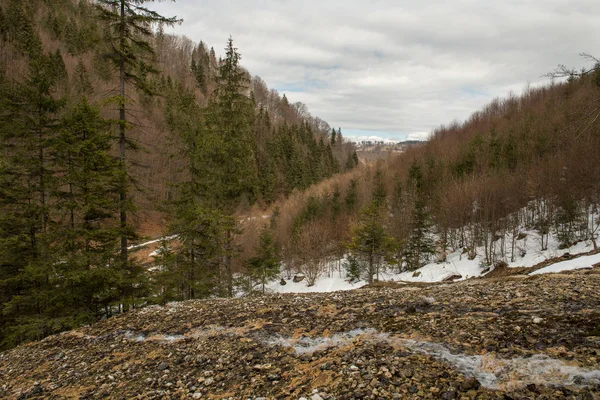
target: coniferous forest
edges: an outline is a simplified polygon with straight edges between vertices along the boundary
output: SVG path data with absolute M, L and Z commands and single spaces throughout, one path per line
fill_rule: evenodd
M 343 141 L 342 131 L 309 114 L 303 103 L 292 103 L 245 70 L 232 38 L 224 38 L 225 48 L 222 56 L 202 42 L 163 33 L 165 28 L 181 22 L 176 16 L 162 16 L 146 7 L 152 2 L 123 0 L 76 1 L 4 0 L 0 2 L 0 279 L 0 348 L 6 348 L 142 306 L 172 300 L 232 295 L 240 283 L 233 270 L 238 270 L 240 216 L 253 207 L 265 207 L 334 174 L 354 169 L 358 162 L 352 145 Z M 151 212 L 163 215 L 164 229 L 179 234 L 178 246 L 162 255 L 163 263 L 159 274 L 150 274 L 131 251 L 139 240 L 140 214 Z M 262 282 L 272 277 L 279 261 L 271 227 L 266 226 L 243 281 Z

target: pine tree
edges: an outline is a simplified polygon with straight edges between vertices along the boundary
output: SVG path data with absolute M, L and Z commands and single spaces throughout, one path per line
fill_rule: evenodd
M 258 174 L 255 163 L 253 130 L 254 122 L 254 104 L 246 94 L 249 82 L 246 72 L 242 70 L 239 64 L 241 58 L 230 37 L 226 47 L 226 57 L 220 64 L 217 84 L 205 114 L 204 140 L 203 144 L 206 156 L 203 160 L 204 167 L 210 169 L 210 173 L 203 174 L 204 178 L 210 179 L 212 184 L 207 187 L 214 205 L 220 209 L 227 215 L 232 215 L 237 208 L 245 204 L 251 204 L 256 200 L 258 189 Z M 227 292 L 228 296 L 233 296 L 233 282 L 232 259 L 235 250 L 233 246 L 233 230 L 228 230 L 224 246 L 226 250 L 224 262 Z
M 354 257 L 350 255 L 344 263 L 344 267 L 346 271 L 346 275 L 350 282 L 355 282 L 360 280 L 362 273 L 363 268 L 358 260 Z
M 375 173 L 375 187 L 372 194 L 372 200 L 374 205 L 378 207 L 384 207 L 386 202 L 387 195 L 384 183 L 383 174 L 381 170 L 377 169 Z
M 249 273 L 253 280 L 260 285 L 262 294 L 265 295 L 265 288 L 267 284 L 278 276 L 280 272 L 280 264 L 279 257 L 275 241 L 273 235 L 269 226 L 265 226 L 261 231 L 259 239 L 259 243 L 255 256 L 248 261 L 248 265 Z
M 188 180 L 180 183 L 175 188 L 175 199 L 167 206 L 173 212 L 168 231 L 178 233 L 182 245 L 162 255 L 163 268 L 156 281 L 160 302 L 198 298 L 202 298 L 218 294 L 219 265 L 224 254 L 223 247 L 226 229 L 231 229 L 233 220 L 225 215 L 217 208 L 214 188 L 218 187 L 219 166 L 214 163 L 215 152 L 220 151 L 219 137 L 209 132 L 202 132 L 201 110 L 193 93 L 178 85 L 169 84 L 167 92 L 166 113 L 166 120 L 170 130 L 177 134 L 181 148 L 179 153 L 173 156 L 185 157 Z
M 8 7 L 6 16 L 7 38 L 14 43 L 19 50 L 25 55 L 32 59 L 39 56 L 43 53 L 41 41 L 34 27 L 34 22 L 32 18 L 35 14 L 32 3 L 19 0 L 10 0 Z
M 0 264 L 0 285 L 5 286 L 7 296 L 1 299 L 3 319 L 8 322 L 0 334 L 4 346 L 10 346 L 26 340 L 36 339 L 95 320 L 100 314 L 100 309 L 114 299 L 108 294 L 117 282 L 109 277 L 113 272 L 104 273 L 114 253 L 114 234 L 111 240 L 104 222 L 112 216 L 105 211 L 115 202 L 106 193 L 115 187 L 107 184 L 106 167 L 112 160 L 109 155 L 111 134 L 102 126 L 101 117 L 86 104 L 75 108 L 71 117 L 63 121 L 58 116 L 65 107 L 65 100 L 56 96 L 60 82 L 66 80 L 64 64 L 59 53 L 47 55 L 40 54 L 30 58 L 30 73 L 22 83 L 3 81 L 1 97 L 3 105 L 1 138 L 4 147 L 9 151 L 3 161 L 3 179 L 12 186 L 3 193 L 0 213 L 11 215 L 1 219 Z M 81 189 L 83 180 L 90 182 L 86 190 Z
M 79 96 L 89 96 L 93 94 L 93 86 L 89 74 L 85 65 L 82 60 L 79 60 L 75 69 L 74 74 L 74 82 L 73 86 L 76 94 Z
M 121 177 L 119 201 L 120 209 L 120 224 L 121 234 L 120 255 L 122 267 L 129 270 L 130 279 L 135 280 L 135 267 L 129 265 L 128 240 L 133 234 L 127 220 L 127 215 L 131 208 L 128 194 L 129 184 L 127 176 L 128 172 L 127 163 L 127 148 L 133 146 L 127 136 L 127 132 L 131 127 L 127 120 L 128 101 L 126 95 L 127 83 L 145 94 L 151 95 L 152 91 L 146 76 L 157 71 L 148 60 L 154 58 L 154 51 L 149 41 L 152 34 L 152 24 L 159 24 L 170 26 L 181 21 L 174 17 L 166 18 L 143 6 L 149 0 L 97 0 L 96 6 L 101 18 L 107 25 L 106 39 L 110 47 L 109 52 L 105 55 L 119 71 L 119 94 L 112 99 L 118 105 L 119 111 L 118 125 L 119 131 L 119 138 L 118 142 L 120 159 Z
M 415 163 L 411 167 L 409 171 L 409 179 L 413 188 L 414 206 L 412 216 L 411 233 L 404 249 L 405 258 L 408 270 L 414 270 L 419 268 L 426 263 L 435 251 L 434 243 L 431 237 L 431 223 L 429 214 L 426 209 L 425 194 L 423 184 L 423 178 L 421 169 L 419 165 Z
M 118 213 L 119 162 L 111 155 L 112 135 L 108 122 L 101 117 L 99 111 L 84 98 L 61 119 L 61 128 L 54 145 L 52 156 L 57 169 L 58 181 L 55 207 L 60 218 L 54 228 L 52 252 L 58 255 L 61 261 L 56 265 L 56 274 L 53 285 L 57 290 L 53 298 L 53 315 L 72 323 L 71 327 L 92 322 L 101 317 L 109 316 L 111 306 L 119 299 L 117 291 L 121 271 L 115 267 L 115 256 L 119 241 Z
M 342 210 L 341 198 L 341 194 L 339 188 L 339 186 L 335 185 L 331 196 L 331 201 L 332 217 L 333 219 L 337 218 L 340 213 Z
M 353 210 L 356 206 L 358 202 L 358 181 L 355 179 L 351 179 L 349 188 L 348 188 L 345 199 L 346 209 L 349 211 Z
M 197 48 L 194 51 L 191 62 L 191 69 L 196 81 L 198 87 L 205 96 L 207 93 L 210 64 L 210 57 L 207 51 L 203 42 L 201 41 Z
M 181 21 L 174 17 L 168 19 L 143 6 L 146 0 L 98 0 L 96 6 L 100 14 L 100 18 L 107 23 L 109 30 L 106 38 L 111 46 L 111 52 L 105 55 L 119 70 L 119 95 L 112 100 L 117 102 L 119 109 L 119 150 L 123 173 L 120 198 L 120 214 L 122 234 L 121 243 L 121 258 L 124 265 L 128 262 L 127 246 L 128 232 L 129 228 L 127 224 L 127 210 L 126 151 L 129 143 L 125 133 L 130 127 L 126 119 L 127 111 L 126 84 L 130 84 L 141 91 L 149 94 L 153 93 L 146 78 L 147 73 L 157 72 L 147 60 L 155 55 L 148 38 L 152 35 L 151 24 L 172 25 Z
M 378 275 L 380 266 L 383 261 L 392 257 L 394 253 L 394 248 L 395 244 L 393 239 L 386 231 L 383 221 L 384 214 L 380 205 L 373 201 L 370 205 L 361 210 L 359 220 L 353 226 L 351 230 L 352 234 L 352 238 L 347 248 L 363 261 L 366 268 L 366 276 L 368 283 L 372 283 L 374 276 Z
M 216 87 L 209 105 L 205 113 L 206 124 L 204 134 L 216 140 L 214 145 L 223 146 L 216 149 L 212 161 L 222 166 L 220 173 L 220 187 L 215 192 L 218 202 L 230 210 L 237 208 L 241 201 L 253 202 L 256 197 L 258 183 L 254 152 L 254 139 L 253 135 L 254 115 L 254 106 L 251 100 L 246 94 L 249 82 L 246 72 L 241 69 L 239 63 L 242 57 L 233 46 L 233 39 L 229 38 L 226 49 L 226 56 L 219 69 L 219 74 Z
M 211 295 L 224 295 L 226 291 L 219 288 L 222 282 L 219 268 L 226 253 L 225 243 L 227 238 L 227 233 L 234 230 L 234 220 L 217 209 L 206 205 L 195 191 L 190 191 L 190 186 L 182 188 L 175 205 L 174 217 L 170 225 L 170 230 L 179 233 L 181 247 L 177 249 L 172 262 L 165 265 L 166 269 L 163 274 L 159 284 L 164 284 L 163 278 L 170 280 L 169 295 L 163 296 L 163 301 L 176 300 L 185 300 L 197 298 L 205 298 Z

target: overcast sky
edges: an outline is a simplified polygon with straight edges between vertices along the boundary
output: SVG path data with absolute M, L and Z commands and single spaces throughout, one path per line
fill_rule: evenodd
M 541 76 L 561 63 L 575 67 L 584 66 L 579 52 L 600 54 L 600 0 L 476 0 L 442 1 L 274 0 L 180 0 L 153 4 L 153 8 L 168 16 L 177 15 L 185 21 L 174 30 L 196 41 L 203 40 L 220 55 L 230 34 L 242 55 L 242 64 L 253 74 L 262 77 L 270 87 L 286 94 L 291 102 L 301 101 L 307 105 L 311 113 L 342 129 L 346 137 L 373 136 L 396 139 L 422 138 L 435 127 L 455 120 L 462 121 L 495 97 L 507 95 L 511 91 L 519 95 L 527 84 L 535 85 L 548 81 Z

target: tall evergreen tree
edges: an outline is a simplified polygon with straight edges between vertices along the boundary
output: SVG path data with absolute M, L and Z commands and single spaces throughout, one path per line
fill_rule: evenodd
M 211 195 L 214 206 L 222 210 L 227 215 L 232 215 L 238 207 L 254 202 L 258 192 L 258 174 L 255 161 L 253 129 L 255 113 L 253 101 L 247 96 L 249 81 L 247 74 L 239 65 L 241 56 L 233 45 L 233 39 L 229 38 L 226 48 L 226 56 L 220 64 L 216 87 L 205 113 L 205 122 L 203 144 L 206 156 L 203 160 L 204 168 L 209 168 L 211 173 L 203 174 L 204 178 L 210 178 L 211 185 L 206 188 Z M 233 279 L 232 260 L 234 252 L 233 243 L 233 229 L 228 229 L 224 245 L 226 250 L 224 260 L 227 294 L 233 297 Z
M 434 254 L 435 248 L 431 233 L 431 219 L 426 207 L 426 202 L 423 184 L 423 175 L 420 166 L 416 163 L 411 166 L 409 173 L 409 180 L 413 189 L 414 205 L 412 216 L 411 232 L 405 247 L 404 252 L 408 270 L 416 270 L 429 260 L 430 256 Z
M 347 210 L 349 211 L 353 210 L 356 206 L 358 202 L 358 181 L 355 179 L 351 179 L 350 184 L 345 197 L 345 202 Z
M 196 83 L 198 87 L 205 96 L 207 94 L 210 68 L 210 57 L 202 40 L 192 54 L 191 67 L 192 72 L 196 80 Z
M 386 202 L 387 193 L 385 188 L 383 174 L 381 170 L 377 169 L 375 173 L 375 186 L 372 195 L 372 200 L 374 204 L 378 207 L 384 207 Z
M 212 189 L 216 187 L 218 174 L 214 171 L 220 167 L 214 162 L 215 152 L 219 151 L 215 136 L 201 131 L 201 110 L 192 92 L 179 85 L 168 85 L 166 111 L 166 120 L 171 130 L 178 135 L 181 151 L 176 156 L 185 158 L 188 180 L 178 183 L 175 188 L 176 194 L 174 199 L 169 205 L 172 215 L 168 230 L 178 233 L 182 245 L 174 249 L 163 252 L 161 261 L 163 268 L 157 280 L 159 298 L 161 302 L 205 297 L 218 294 L 218 281 L 226 230 L 232 228 L 231 224 L 233 220 L 216 207 L 215 193 Z
M 54 227 L 52 251 L 62 260 L 56 265 L 55 282 L 53 286 L 57 288 L 53 302 L 54 314 L 67 320 L 71 327 L 92 322 L 98 318 L 110 315 L 113 303 L 119 300 L 117 290 L 121 271 L 115 267 L 115 257 L 119 239 L 118 212 L 119 162 L 111 155 L 112 135 L 108 122 L 101 117 L 99 111 L 84 98 L 61 119 L 61 129 L 56 139 L 52 155 L 57 170 L 56 209 L 60 217 Z
M 121 168 L 120 201 L 120 217 L 121 239 L 120 249 L 121 263 L 125 269 L 129 269 L 128 240 L 132 235 L 131 228 L 127 221 L 127 214 L 131 207 L 128 196 L 129 183 L 127 176 L 127 148 L 133 146 L 127 136 L 127 131 L 131 127 L 127 120 L 127 111 L 130 106 L 126 92 L 127 83 L 145 94 L 153 94 L 146 76 L 150 73 L 157 72 L 152 63 L 154 52 L 149 40 L 152 34 L 152 24 L 160 24 L 170 26 L 181 21 L 174 17 L 165 17 L 143 6 L 150 0 L 97 0 L 96 6 L 101 18 L 106 24 L 107 28 L 106 37 L 110 47 L 106 56 L 118 70 L 119 82 L 119 94 L 113 98 L 119 109 L 119 116 L 118 120 L 119 136 L 118 142 Z

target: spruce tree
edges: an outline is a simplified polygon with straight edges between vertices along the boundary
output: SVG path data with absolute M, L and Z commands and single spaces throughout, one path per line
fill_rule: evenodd
M 198 87 L 205 96 L 207 94 L 210 65 L 210 57 L 207 51 L 203 42 L 201 41 L 198 47 L 194 51 L 191 62 L 191 69 L 196 81 Z
M 52 155 L 56 168 L 58 184 L 55 193 L 57 215 L 61 216 L 54 228 L 52 252 L 59 255 L 61 261 L 56 266 L 56 274 L 53 285 L 57 290 L 53 301 L 53 316 L 67 320 L 66 326 L 73 327 L 110 315 L 113 303 L 119 300 L 116 290 L 119 283 L 120 271 L 114 264 L 119 239 L 118 214 L 119 163 L 111 154 L 112 132 L 107 121 L 102 118 L 99 111 L 84 98 L 61 119 L 61 128 L 55 142 Z
M 349 211 L 353 210 L 356 206 L 358 202 L 358 181 L 355 179 L 351 179 L 349 188 L 348 189 L 345 198 L 346 209 Z
M 385 188 L 383 174 L 381 170 L 377 168 L 375 175 L 375 186 L 372 194 L 372 198 L 373 204 L 379 207 L 384 207 L 386 202 L 387 193 Z
M 233 39 L 229 38 L 226 48 L 226 55 L 219 67 L 217 84 L 205 113 L 205 123 L 203 131 L 203 150 L 206 156 L 203 160 L 204 168 L 210 169 L 210 173 L 203 174 L 204 179 L 209 179 L 211 183 L 207 188 L 214 206 L 219 208 L 226 215 L 232 215 L 239 207 L 255 202 L 258 191 L 258 174 L 255 163 L 253 130 L 254 122 L 254 105 L 251 99 L 246 95 L 249 83 L 247 73 L 240 68 L 241 56 L 233 45 Z M 235 251 L 233 243 L 233 229 L 228 229 L 226 233 L 224 262 L 227 296 L 233 296 L 233 277 L 232 262 Z
M 225 238 L 225 232 L 232 220 L 217 208 L 212 188 L 216 187 L 218 174 L 214 171 L 220 167 L 213 162 L 214 152 L 219 150 L 214 136 L 201 131 L 201 111 L 193 92 L 187 90 L 182 86 L 168 83 L 166 93 L 166 120 L 170 130 L 175 133 L 181 146 L 179 153 L 172 156 L 183 157 L 186 161 L 186 169 L 188 180 L 179 183 L 174 187 L 175 193 L 174 199 L 167 206 L 171 213 L 169 231 L 178 233 L 181 246 L 163 253 L 160 261 L 162 268 L 156 281 L 159 302 L 182 300 L 207 297 L 218 294 L 218 279 Z
M 346 271 L 346 276 L 350 282 L 355 282 L 360 280 L 361 278 L 363 268 L 357 258 L 350 255 L 344 263 L 344 267 Z
M 259 239 L 259 243 L 255 256 L 248 261 L 248 265 L 249 273 L 253 280 L 260 285 L 262 294 L 265 295 L 265 288 L 267 284 L 278 276 L 280 272 L 280 266 L 279 257 L 275 241 L 273 235 L 269 226 L 265 226 L 261 231 Z
M 111 99 L 117 104 L 119 111 L 118 125 L 119 135 L 118 143 L 121 169 L 120 198 L 120 221 L 121 235 L 120 254 L 122 266 L 134 275 L 133 268 L 129 267 L 128 240 L 132 235 L 131 228 L 127 221 L 127 215 L 131 207 L 128 195 L 129 189 L 127 159 L 127 150 L 132 144 L 127 136 L 127 132 L 131 127 L 127 120 L 127 112 L 131 105 L 126 94 L 126 86 L 129 85 L 146 94 L 151 95 L 152 91 L 146 76 L 157 71 L 152 64 L 154 51 L 149 40 L 152 34 L 152 25 L 157 24 L 171 26 L 181 21 L 174 17 L 165 17 L 143 6 L 150 0 L 97 0 L 96 7 L 102 19 L 107 25 L 106 39 L 110 48 L 106 56 L 118 70 L 119 88 L 118 95 Z
M 208 107 L 204 113 L 206 122 L 203 133 L 209 140 L 214 140 L 212 157 L 211 161 L 222 167 L 219 171 L 215 171 L 219 176 L 219 187 L 213 189 L 217 201 L 231 212 L 244 200 L 250 203 L 255 200 L 258 186 L 254 150 L 253 126 L 254 122 L 254 106 L 251 100 L 246 94 L 249 83 L 247 73 L 241 69 L 239 64 L 241 57 L 236 48 L 233 47 L 233 39 L 229 38 L 226 49 L 226 56 L 220 66 L 216 87 Z
M 78 96 L 89 96 L 93 94 L 93 86 L 91 81 L 90 76 L 86 67 L 82 60 L 79 60 L 75 69 L 74 74 L 74 81 L 73 88 L 75 92 Z
M 364 263 L 366 276 L 368 283 L 372 283 L 374 276 L 378 275 L 379 271 L 379 267 L 384 260 L 391 259 L 394 253 L 395 244 L 393 239 L 387 232 L 383 222 L 384 214 L 382 207 L 374 201 L 370 205 L 361 210 L 358 221 L 351 227 L 352 238 L 347 247 L 352 253 Z
M 423 177 L 421 167 L 416 163 L 411 166 L 409 173 L 409 180 L 413 190 L 414 206 L 412 215 L 411 232 L 404 249 L 405 258 L 408 270 L 414 270 L 419 268 L 425 264 L 435 252 L 435 248 L 433 240 L 431 236 L 431 225 L 430 216 L 427 210 L 426 205 L 425 191 L 423 185 Z

